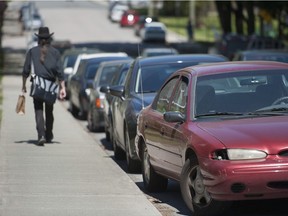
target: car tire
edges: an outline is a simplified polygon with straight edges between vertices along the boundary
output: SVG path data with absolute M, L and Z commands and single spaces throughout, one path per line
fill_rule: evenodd
M 125 152 L 117 145 L 116 140 L 113 136 L 112 142 L 113 146 L 114 156 L 116 160 L 125 160 Z
M 224 202 L 213 200 L 209 193 L 206 190 L 205 186 L 203 182 L 203 177 L 200 170 L 199 164 L 196 158 L 190 156 L 186 161 L 182 169 L 180 180 L 180 185 L 182 197 L 187 206 L 192 212 L 194 216 L 202 216 L 206 215 L 213 216 L 221 215 L 225 209 L 229 206 L 230 202 Z
M 141 170 L 141 164 L 139 160 L 136 160 L 132 159 L 129 152 L 130 152 L 130 142 L 129 137 L 128 130 L 126 127 L 125 132 L 125 147 L 126 157 L 127 165 L 127 169 L 129 173 L 139 173 Z
M 93 114 L 93 108 L 90 108 L 87 113 L 87 120 L 88 126 L 87 126 L 90 132 L 96 132 L 97 130 L 97 128 L 94 123 Z
M 71 100 L 69 100 L 69 109 L 71 113 L 74 117 L 78 117 L 79 111 L 75 105 L 73 104 Z
M 142 165 L 142 175 L 144 186 L 145 189 L 150 192 L 162 192 L 166 191 L 168 184 L 168 179 L 156 173 L 151 165 L 150 161 L 150 157 L 146 146 L 144 143 L 142 153 L 142 161 L 141 159 Z

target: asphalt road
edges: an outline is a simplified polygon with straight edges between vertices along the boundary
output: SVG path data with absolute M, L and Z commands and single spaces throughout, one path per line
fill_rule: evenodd
M 74 43 L 105 42 L 123 42 L 140 43 L 140 39 L 135 36 L 132 28 L 121 28 L 118 24 L 110 22 L 107 18 L 107 3 L 98 1 L 94 2 L 88 1 L 37 1 L 36 3 L 40 13 L 43 17 L 46 25 L 50 27 L 50 31 L 55 32 L 54 37 L 57 40 L 68 40 Z M 288 214 L 285 204 L 287 199 L 282 200 L 249 201 L 235 202 L 224 216 L 283 216 Z M 156 206 L 163 216 L 185 216 L 191 214 L 183 202 L 181 197 L 179 184 L 170 180 L 168 189 L 165 193 L 147 194 L 147 198 Z M 76 119 L 74 120 L 80 123 L 84 131 L 90 134 L 96 142 L 101 144 L 101 146 L 110 157 L 114 160 L 112 148 L 111 144 L 105 140 L 105 133 L 90 133 L 87 129 L 87 122 Z M 132 174 L 127 174 L 142 191 L 143 189 L 142 177 L 141 174 Z M 186 39 L 171 33 L 168 40 L 172 42 L 180 42 Z M 26 32 L 21 38 L 21 43 L 28 41 L 32 33 Z M 126 166 L 125 161 L 115 161 L 122 169 L 126 172 Z M 68 102 L 61 102 L 64 107 L 66 107 L 68 113 Z M 22 44 L 21 48 L 26 46 Z

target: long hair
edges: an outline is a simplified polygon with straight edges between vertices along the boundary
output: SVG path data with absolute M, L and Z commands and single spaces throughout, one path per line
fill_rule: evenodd
M 38 41 L 38 43 L 40 47 L 40 61 L 43 65 L 44 63 L 44 62 L 47 52 L 49 45 L 50 47 L 51 39 L 49 38 L 39 38 Z

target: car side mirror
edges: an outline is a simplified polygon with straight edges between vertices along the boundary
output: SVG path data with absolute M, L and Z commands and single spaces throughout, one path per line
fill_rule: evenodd
M 182 113 L 178 112 L 171 111 L 169 112 L 165 112 L 163 115 L 164 120 L 168 122 L 173 123 L 173 122 L 175 123 L 179 122 L 177 123 L 183 123 L 185 121 L 185 117 Z
M 101 86 L 99 90 L 101 91 L 99 92 L 105 93 L 109 93 L 110 91 L 110 87 L 108 86 Z
M 124 95 L 123 97 L 124 93 L 124 86 L 113 86 L 111 87 L 110 88 L 110 94 L 114 96 L 118 97 L 122 100 L 124 100 Z

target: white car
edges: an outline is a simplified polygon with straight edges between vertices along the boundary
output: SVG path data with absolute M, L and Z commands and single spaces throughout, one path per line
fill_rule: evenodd
M 111 21 L 114 22 L 120 22 L 121 18 L 125 11 L 129 10 L 129 6 L 124 4 L 116 4 L 111 10 L 110 15 L 110 17 L 109 15 Z
M 140 36 L 143 42 L 152 41 L 156 41 L 165 42 L 166 40 L 166 28 L 165 24 L 164 24 L 160 22 L 152 22 L 150 23 L 146 23 L 144 27 L 140 31 Z

